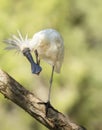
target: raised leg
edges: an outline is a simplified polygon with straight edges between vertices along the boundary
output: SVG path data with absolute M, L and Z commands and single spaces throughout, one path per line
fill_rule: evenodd
M 40 64 L 40 60 L 38 55 L 38 51 L 36 50 L 34 51 L 36 58 L 36 62 L 39 66 Z

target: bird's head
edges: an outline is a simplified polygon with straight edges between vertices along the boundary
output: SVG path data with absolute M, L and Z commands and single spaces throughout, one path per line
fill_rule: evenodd
M 31 67 L 32 73 L 37 74 L 39 74 L 41 71 L 42 69 L 38 64 L 37 65 L 33 59 L 32 55 L 31 54 L 32 49 L 33 51 L 33 46 L 29 43 L 32 43 L 30 41 L 32 40 L 28 39 L 28 35 L 27 34 L 25 38 L 23 38 L 23 37 L 19 31 L 17 31 L 18 33 L 18 37 L 15 35 L 11 35 L 13 36 L 9 39 L 3 41 L 6 43 L 7 43 L 7 47 L 5 49 L 9 50 L 14 49 L 16 49 L 18 51 L 23 53 L 23 54 L 28 60 L 31 64 Z
M 21 31 L 16 31 L 18 32 L 18 36 L 14 35 L 10 36 L 12 37 L 6 40 L 3 41 L 6 43 L 7 43 L 7 47 L 5 49 L 9 50 L 14 49 L 23 53 L 23 51 L 26 49 L 24 48 L 29 48 L 30 51 L 31 49 L 30 45 L 29 42 L 30 44 L 30 39 L 28 39 L 28 37 L 27 33 L 24 39 L 22 35 L 20 32 Z

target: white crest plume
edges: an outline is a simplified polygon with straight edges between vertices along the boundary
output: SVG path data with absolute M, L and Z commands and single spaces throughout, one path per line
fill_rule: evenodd
M 28 40 L 28 35 L 27 33 L 24 39 L 20 31 L 18 30 L 17 29 L 18 37 L 16 35 L 12 35 L 12 37 L 6 40 L 3 41 L 7 44 L 8 44 L 6 48 L 4 48 L 8 50 L 15 49 L 18 51 L 21 51 L 21 46 L 27 42 Z

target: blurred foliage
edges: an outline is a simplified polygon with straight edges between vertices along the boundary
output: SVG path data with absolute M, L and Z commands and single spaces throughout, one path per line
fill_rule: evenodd
M 42 61 L 41 60 L 41 65 L 43 69 L 42 73 L 38 76 L 32 75 L 28 61 L 20 54 L 19 54 L 14 51 L 5 51 L 4 48 L 3 39 L 9 38 L 11 34 L 17 34 L 17 29 L 19 29 L 22 33 L 24 37 L 27 32 L 29 35 L 29 37 L 32 37 L 34 33 L 45 28 L 53 28 L 58 30 L 62 35 L 64 40 L 65 46 L 65 56 L 64 61 L 61 72 L 58 76 L 55 72 L 52 93 L 52 104 L 60 111 L 66 114 L 70 115 L 70 117 L 78 123 L 84 126 L 90 130 L 102 130 L 102 96 L 101 98 L 102 90 L 102 35 L 102 1 L 100 0 L 62 0 L 53 0 L 49 1 L 45 0 L 41 1 L 35 0 L 1 0 L 0 3 L 0 64 L 0 68 L 6 71 L 19 82 L 27 88 L 35 93 L 39 97 L 46 101 L 47 97 L 49 82 L 50 75 L 51 71 L 51 66 Z M 19 130 L 35 130 L 45 130 L 46 128 L 41 125 L 22 110 L 11 102 L 5 100 L 0 93 L 0 130 L 14 130 L 12 129 Z

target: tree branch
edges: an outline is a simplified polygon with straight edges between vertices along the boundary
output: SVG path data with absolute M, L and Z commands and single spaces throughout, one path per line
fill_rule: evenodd
M 7 98 L 22 108 L 27 112 L 33 117 L 48 128 L 48 129 L 53 130 L 85 130 L 85 128 L 79 126 L 71 121 L 68 117 L 63 114 L 59 112 L 51 106 L 48 109 L 48 113 L 46 117 L 46 104 L 44 103 L 39 103 L 44 101 L 38 98 L 31 92 L 27 90 L 21 85 L 5 72 L 1 70 L 0 71 L 0 93 L 1 93 Z

